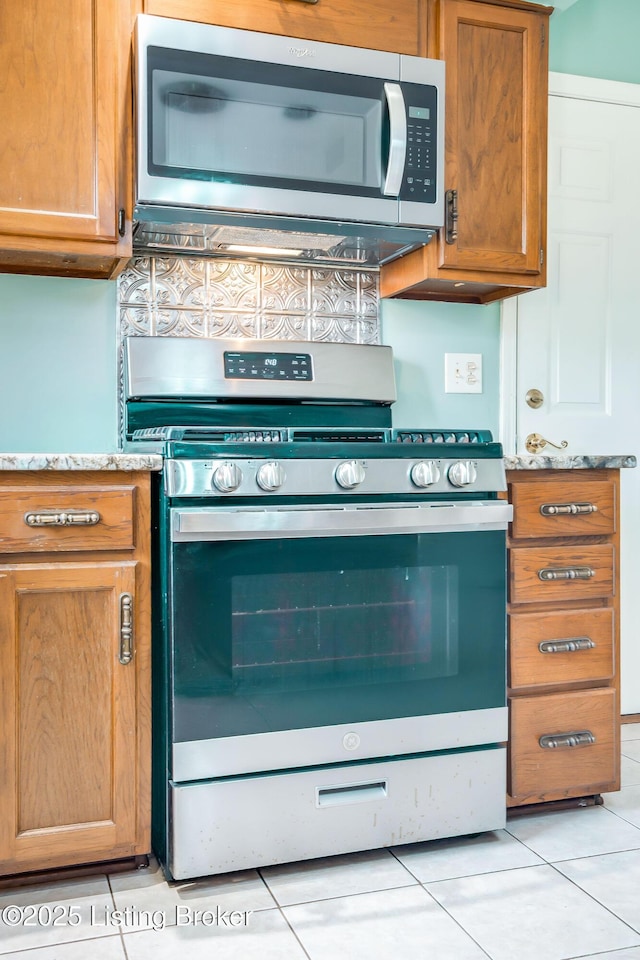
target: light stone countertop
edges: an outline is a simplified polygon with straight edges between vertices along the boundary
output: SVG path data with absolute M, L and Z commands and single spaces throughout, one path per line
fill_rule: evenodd
M 40 470 L 133 471 L 137 470 L 158 471 L 162 470 L 163 458 L 160 454 L 116 453 L 101 454 L 97 453 L 0 453 L 0 470 L 13 471 Z M 505 470 L 513 470 L 633 468 L 637 466 L 636 456 L 630 455 L 600 455 L 596 456 L 580 455 L 569 456 L 521 455 L 503 457 Z
M 0 471 L 31 471 L 48 470 L 71 471 L 75 470 L 90 471 L 161 471 L 163 459 L 160 455 L 152 454 L 112 453 L 107 454 L 91 453 L 0 453 Z
M 562 455 L 558 456 L 548 455 L 521 455 L 503 457 L 506 470 L 533 470 L 556 469 L 609 469 L 632 468 L 637 467 L 637 461 L 635 455 Z

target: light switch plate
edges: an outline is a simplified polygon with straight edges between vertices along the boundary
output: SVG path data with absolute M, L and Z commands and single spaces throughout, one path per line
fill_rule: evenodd
M 482 354 L 459 354 L 445 353 L 445 393 L 482 393 Z

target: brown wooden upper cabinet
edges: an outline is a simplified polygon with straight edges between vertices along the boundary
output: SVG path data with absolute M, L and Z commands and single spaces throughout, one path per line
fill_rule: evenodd
M 4 135 L 0 143 L 0 271 L 108 278 L 116 276 L 132 254 L 131 37 L 136 13 L 140 12 L 443 59 L 446 63 L 445 189 L 452 192 L 450 224 L 428 246 L 382 268 L 379 287 L 382 297 L 489 302 L 545 284 L 548 18 L 552 8 L 518 0 L 322 0 L 98 0 L 67 0 L 63 17 L 55 0 L 25 0 L 0 4 L 0 61 L 3 65 L 0 104 Z
M 422 56 L 426 56 L 427 34 L 424 18 L 424 0 L 335 0 L 320 0 L 316 3 L 305 0 L 173 0 L 144 0 L 144 12 L 151 14 L 321 41 Z
M 4 131 L 0 141 L 0 271 L 108 278 L 114 276 L 131 255 L 130 94 L 130 42 L 136 5 L 135 0 L 65 0 L 63 12 L 58 0 L 24 0 L 0 4 L 0 59 L 3 79 L 0 85 L 0 114 Z
M 545 285 L 547 96 L 548 92 L 548 20 L 553 8 L 514 0 L 428 0 L 429 55 L 446 61 L 446 109 L 445 184 L 448 200 L 448 225 L 429 245 L 382 268 L 380 292 L 383 297 L 486 303 Z

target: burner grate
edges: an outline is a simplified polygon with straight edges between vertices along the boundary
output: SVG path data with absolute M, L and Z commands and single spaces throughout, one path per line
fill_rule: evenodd
M 435 431 L 431 430 L 395 429 L 393 433 L 393 442 L 400 443 L 443 443 L 447 444 L 460 443 L 479 444 L 492 442 L 492 436 L 490 431 L 458 430 L 443 430 Z

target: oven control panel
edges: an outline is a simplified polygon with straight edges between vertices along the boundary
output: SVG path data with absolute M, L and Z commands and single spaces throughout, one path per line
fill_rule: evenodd
M 225 379 L 260 380 L 313 381 L 312 357 L 307 353 L 292 353 L 252 351 L 224 351 L 224 373 Z
M 219 460 L 166 459 L 164 471 L 165 491 L 169 497 L 252 497 L 256 499 L 277 495 L 305 497 L 351 494 L 381 495 L 402 494 L 448 494 L 455 497 L 458 491 L 488 493 L 506 490 L 506 478 L 502 459 L 467 459 L 463 460 L 394 458 L 358 459 L 275 459 L 239 457 Z

